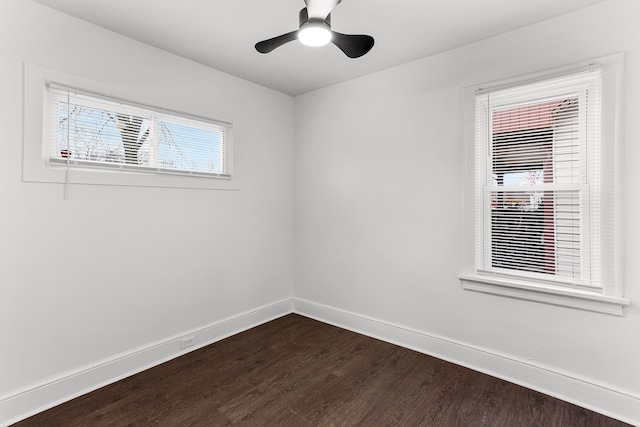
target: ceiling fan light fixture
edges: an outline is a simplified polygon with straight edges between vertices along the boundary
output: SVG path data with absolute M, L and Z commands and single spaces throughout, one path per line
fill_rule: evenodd
M 342 0 L 304 0 L 305 6 L 299 13 L 299 29 L 256 43 L 255 49 L 262 54 L 266 54 L 283 45 L 297 39 L 303 44 L 309 46 L 321 46 L 331 42 L 343 52 L 348 58 L 359 58 L 371 50 L 374 45 L 374 38 L 368 35 L 356 34 L 343 34 L 331 30 L 331 14 L 333 10 Z
M 325 45 L 331 41 L 332 37 L 332 33 L 329 26 L 323 22 L 307 22 L 301 26 L 298 35 L 300 42 L 307 46 L 316 47 Z

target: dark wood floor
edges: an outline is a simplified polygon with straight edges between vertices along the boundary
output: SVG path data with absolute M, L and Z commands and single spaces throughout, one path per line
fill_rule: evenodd
M 289 315 L 193 352 L 56 407 L 16 424 L 21 427 L 34 426 L 217 426 L 234 425 L 257 426 L 341 426 L 348 425 L 371 426 L 563 426 L 621 426 L 625 424 L 537 392 L 413 351 L 318 322 L 298 315 Z

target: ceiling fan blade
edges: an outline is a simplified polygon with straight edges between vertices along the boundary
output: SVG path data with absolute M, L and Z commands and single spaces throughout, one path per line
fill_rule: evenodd
M 320 20 L 324 21 L 325 19 L 332 11 L 342 0 L 304 0 L 308 11 L 308 15 L 309 19 Z
M 269 39 L 256 43 L 255 47 L 257 51 L 264 54 L 268 53 L 277 48 L 289 42 L 297 39 L 298 30 L 288 33 Z
M 369 52 L 374 45 L 374 41 L 373 37 L 366 35 L 352 35 L 344 34 L 332 31 L 333 35 L 332 39 L 332 43 L 342 50 L 349 58 L 357 58 L 362 56 Z

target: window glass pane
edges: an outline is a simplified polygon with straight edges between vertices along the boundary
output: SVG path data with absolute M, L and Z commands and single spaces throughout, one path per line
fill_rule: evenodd
M 514 185 L 525 186 L 533 186 L 541 184 L 544 182 L 544 170 L 528 170 L 530 171 L 517 172 L 505 173 L 503 177 L 503 185 L 508 186 Z
M 109 163 L 122 163 L 144 165 L 149 165 L 148 143 L 145 147 L 149 134 L 149 120 L 145 118 L 126 114 L 120 114 L 100 109 L 63 102 L 58 102 L 58 109 L 57 124 L 58 128 L 57 151 L 55 157 L 76 160 L 91 161 Z
M 223 138 L 222 131 L 207 129 L 165 121 L 159 123 L 158 146 L 158 167 L 216 173 L 224 173 L 221 152 L 221 146 Z
M 577 190 L 539 192 L 527 191 L 503 191 L 491 193 L 491 199 L 498 201 L 492 208 L 491 218 L 492 254 L 492 267 L 547 274 L 565 277 L 580 278 L 580 196 Z

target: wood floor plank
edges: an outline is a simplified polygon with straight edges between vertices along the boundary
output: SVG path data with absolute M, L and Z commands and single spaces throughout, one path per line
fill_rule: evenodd
M 626 424 L 537 392 L 404 348 L 292 314 L 236 335 L 105 387 L 17 423 L 15 427 L 48 426 L 188 426 L 380 426 L 463 426 L 512 427 L 517 426 L 618 427 Z
M 233 420 L 244 421 L 250 418 L 252 413 L 259 411 L 263 417 L 266 411 L 280 411 L 289 407 L 291 402 L 296 400 L 309 393 L 308 389 L 318 387 L 318 383 L 337 375 L 331 372 L 324 376 L 318 373 L 325 371 L 329 372 L 336 369 L 344 358 L 344 348 L 349 347 L 348 337 L 343 333 L 339 334 L 333 333 L 327 334 L 315 333 L 310 337 L 290 336 L 290 343 L 287 347 L 279 346 L 282 353 L 278 356 L 274 354 L 274 361 L 269 364 L 268 373 L 262 372 L 255 373 L 250 382 L 254 386 L 242 395 L 228 401 L 221 409 L 228 416 Z M 314 345 L 301 345 L 310 338 Z

